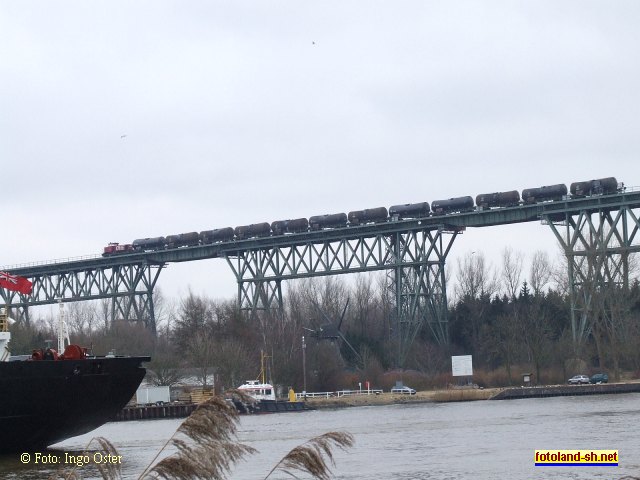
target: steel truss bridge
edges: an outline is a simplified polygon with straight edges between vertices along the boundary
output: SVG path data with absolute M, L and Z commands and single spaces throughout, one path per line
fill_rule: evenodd
M 234 273 L 238 287 L 237 299 L 239 308 L 253 311 L 283 308 L 282 281 L 329 275 L 386 270 L 390 274 L 395 300 L 395 320 L 400 348 L 399 359 L 401 364 L 418 331 L 426 323 L 438 343 L 448 343 L 447 297 L 445 274 L 445 261 L 457 236 L 467 229 L 526 222 L 539 222 L 548 225 L 564 250 L 567 260 L 574 342 L 580 342 L 590 333 L 590 317 L 597 289 L 606 285 L 629 285 L 629 254 L 640 251 L 640 191 L 628 192 L 504 208 L 478 210 L 473 212 L 357 226 L 149 252 L 126 254 L 7 268 L 11 273 L 29 278 L 33 283 L 33 292 L 27 296 L 0 288 L 0 294 L 8 307 L 18 309 L 20 319 L 28 321 L 29 306 L 110 298 L 112 319 L 141 321 L 155 332 L 153 291 L 162 269 L 170 263 L 223 257 Z

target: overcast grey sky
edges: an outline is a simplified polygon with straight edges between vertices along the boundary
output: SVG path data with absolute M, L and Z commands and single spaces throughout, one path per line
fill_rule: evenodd
M 3 234 L 0 238 L 0 265 L 100 253 L 108 241 L 127 243 L 137 238 L 445 198 L 614 176 L 630 185 L 640 185 L 637 161 L 640 148 L 640 3 L 633 1 L 483 1 L 317 2 L 287 1 L 0 1 L 0 150 L 3 184 Z M 480 249 L 495 261 L 506 244 L 528 253 L 543 247 L 555 255 L 553 234 L 538 224 L 467 231 L 456 243 L 452 257 Z M 160 277 L 166 295 L 179 296 L 188 288 L 217 297 L 233 297 L 237 288 L 224 260 L 170 266 Z

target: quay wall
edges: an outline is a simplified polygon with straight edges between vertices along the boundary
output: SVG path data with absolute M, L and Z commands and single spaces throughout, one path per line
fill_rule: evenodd
M 126 407 L 117 414 L 114 421 L 140 420 L 149 419 L 174 418 L 186 418 L 197 408 L 197 404 L 191 403 L 189 404 L 174 404 L 156 405 L 142 406 Z
M 587 395 L 610 394 L 629 393 L 640 392 L 640 383 L 614 383 L 613 384 L 573 385 L 541 386 L 532 387 L 510 388 L 505 389 L 499 392 L 490 399 L 495 400 L 504 400 L 526 398 L 538 398 L 558 396 L 566 396 Z

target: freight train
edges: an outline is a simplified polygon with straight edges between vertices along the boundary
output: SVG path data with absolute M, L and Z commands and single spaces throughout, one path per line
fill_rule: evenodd
M 569 190 L 565 184 L 560 184 L 524 189 L 521 196 L 517 190 L 476 195 L 475 202 L 471 196 L 466 196 L 434 201 L 430 204 L 425 202 L 374 208 L 341 213 L 318 215 L 310 217 L 275 221 L 269 224 L 265 222 L 242 226 L 221 228 L 199 232 L 190 232 L 159 237 L 136 239 L 130 244 L 111 243 L 104 248 L 103 256 L 154 251 L 243 240 L 249 239 L 309 232 L 407 219 L 418 219 L 426 217 L 456 214 L 491 209 L 558 201 L 569 198 L 579 198 L 596 195 L 608 195 L 624 191 L 624 184 L 620 183 L 613 177 L 571 183 Z

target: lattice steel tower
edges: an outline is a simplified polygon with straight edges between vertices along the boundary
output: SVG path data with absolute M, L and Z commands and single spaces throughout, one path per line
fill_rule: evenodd
M 575 211 L 567 211 L 561 214 L 543 216 L 543 221 L 548 224 L 562 247 L 567 261 L 568 284 L 571 306 L 571 319 L 573 338 L 576 349 L 580 349 L 591 332 L 597 320 L 615 321 L 616 302 L 620 300 L 620 294 L 628 291 L 630 270 L 630 254 L 640 251 L 639 219 L 638 210 L 628 205 L 608 206 L 595 205 Z

